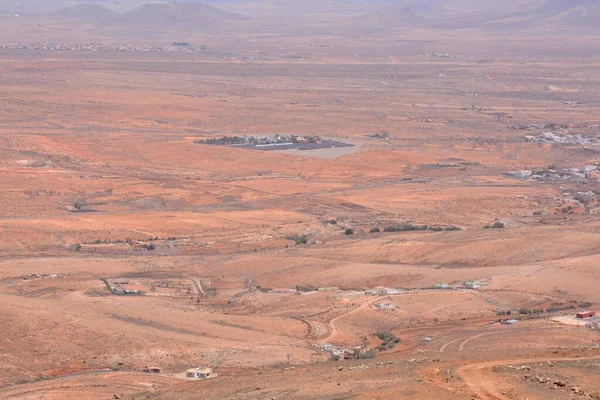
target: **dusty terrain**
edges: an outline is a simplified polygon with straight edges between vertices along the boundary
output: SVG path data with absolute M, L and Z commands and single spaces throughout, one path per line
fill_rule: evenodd
M 101 32 L 80 21 L 64 23 L 65 11 L 46 25 L 35 15 L 0 27 L 6 38 L 0 45 L 0 320 L 0 398 L 5 399 L 484 399 L 549 399 L 600 398 L 600 332 L 595 325 L 559 323 L 582 309 L 598 310 L 598 265 L 600 258 L 599 150 L 592 141 L 600 134 L 600 87 L 597 31 L 583 29 L 546 37 L 548 24 L 523 38 L 494 28 L 463 31 L 430 25 L 365 34 L 364 27 L 336 21 L 339 34 L 305 30 L 274 17 L 254 3 L 223 6 L 227 13 L 210 15 L 212 24 L 225 17 L 229 28 L 187 35 L 168 30 L 165 36 L 130 36 L 111 24 Z M 261 151 L 193 143 L 197 139 L 272 134 L 316 135 L 357 145 L 313 151 Z M 308 2 L 299 20 L 323 12 L 322 19 L 379 15 L 373 6 L 339 11 Z M 201 366 L 213 367 L 216 377 L 201 381 L 184 380 L 185 370 Z M 530 10 L 518 12 L 520 21 L 540 15 L 555 22 L 558 16 Z M 349 350 L 348 360 L 328 353 L 329 345 Z M 538 139 L 546 132 L 570 141 L 556 144 Z M 190 51 L 183 51 L 171 41 L 190 39 Z M 29 46 L 43 32 L 51 45 Z M 291 7 L 283 2 L 269 11 L 278 15 Z M 141 372 L 149 365 L 163 368 L 159 375 Z M 499 6 L 505 23 L 516 11 Z M 423 18 L 438 19 L 435 9 L 423 10 Z M 460 2 L 445 2 L 452 13 Z M 71 48 L 54 48 L 55 43 L 70 43 Z M 476 3 L 462 2 L 472 14 Z M 92 43 L 103 49 L 75 46 Z

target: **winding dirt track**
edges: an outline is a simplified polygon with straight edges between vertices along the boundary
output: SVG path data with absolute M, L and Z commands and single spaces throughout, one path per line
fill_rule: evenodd
M 458 351 L 461 352 L 462 352 L 467 344 L 472 341 L 484 336 L 496 333 L 497 332 L 487 332 L 469 338 L 463 341 L 459 346 Z
M 447 348 L 453 344 L 458 342 L 464 339 L 456 339 L 446 343 L 440 347 L 439 351 L 440 353 L 444 353 Z
M 329 321 L 330 330 L 330 334 L 322 340 L 327 341 L 336 336 L 338 332 L 334 324 L 339 320 L 355 313 L 361 310 L 369 307 L 374 302 L 380 301 L 391 296 L 385 295 L 374 299 L 370 299 L 366 302 L 362 304 L 358 307 L 348 312 L 338 316 L 334 318 Z
M 513 400 L 513 397 L 508 397 L 502 393 L 502 387 L 498 385 L 490 376 L 490 369 L 496 366 L 511 364 L 515 365 L 531 363 L 569 361 L 579 361 L 600 360 L 600 354 L 599 356 L 581 357 L 548 357 L 529 359 L 519 359 L 498 361 L 467 365 L 457 368 L 456 372 L 464 381 L 466 385 L 478 399 L 485 400 Z

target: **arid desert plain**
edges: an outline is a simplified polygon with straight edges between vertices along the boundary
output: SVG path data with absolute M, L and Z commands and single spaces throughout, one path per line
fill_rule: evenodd
M 541 399 L 600 399 L 600 320 L 592 315 L 600 309 L 600 31 L 599 2 L 531 0 L 487 1 L 448 0 L 407 3 L 327 0 L 322 2 L 239 0 L 199 7 L 182 4 L 141 5 L 135 1 L 88 5 L 58 2 L 36 10 L 3 4 L 0 30 L 0 399 L 20 400 L 371 399 Z

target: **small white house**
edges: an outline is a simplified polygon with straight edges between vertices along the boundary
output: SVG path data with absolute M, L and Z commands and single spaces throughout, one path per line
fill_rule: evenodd
M 211 377 L 212 373 L 213 373 L 212 368 L 204 367 L 206 368 L 193 368 L 186 371 L 186 376 L 187 378 L 200 379 L 207 379 Z

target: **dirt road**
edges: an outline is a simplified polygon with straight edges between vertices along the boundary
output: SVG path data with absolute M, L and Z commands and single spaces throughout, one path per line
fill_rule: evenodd
M 383 299 L 391 297 L 388 295 L 382 296 L 372 300 L 370 299 L 356 308 L 346 313 L 340 315 L 334 318 L 329 321 L 330 330 L 330 334 L 322 340 L 327 341 L 334 337 L 338 334 L 335 324 L 339 319 L 345 318 L 357 312 L 366 308 L 370 307 L 371 303 L 383 300 Z
M 513 400 L 515 397 L 509 397 L 503 393 L 503 387 L 490 376 L 490 370 L 494 367 L 504 365 L 516 365 L 532 363 L 570 361 L 579 361 L 600 360 L 600 355 L 596 356 L 584 357 L 546 357 L 530 359 L 518 359 L 489 362 L 467 365 L 459 367 L 456 371 L 457 375 L 461 377 L 470 391 L 479 399 L 486 400 Z

